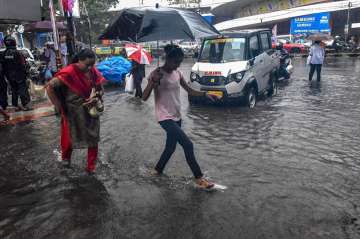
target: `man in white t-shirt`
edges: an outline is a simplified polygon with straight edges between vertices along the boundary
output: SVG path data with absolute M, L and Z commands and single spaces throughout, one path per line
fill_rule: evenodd
M 321 71 L 325 56 L 325 52 L 324 48 L 320 45 L 321 41 L 315 41 L 313 45 L 311 46 L 310 50 L 310 54 L 309 54 L 311 58 L 310 60 L 310 64 L 309 81 L 312 81 L 313 73 L 314 75 L 316 69 L 317 74 L 317 81 L 320 81 L 321 77 Z

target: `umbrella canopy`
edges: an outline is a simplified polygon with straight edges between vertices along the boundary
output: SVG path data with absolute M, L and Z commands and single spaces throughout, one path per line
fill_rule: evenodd
M 25 31 L 28 32 L 52 32 L 53 30 L 51 21 L 37 21 L 39 22 L 30 23 L 25 25 Z M 65 25 L 61 22 L 57 22 L 56 24 L 57 28 L 59 31 L 63 31 L 67 29 Z
M 148 65 L 151 64 L 152 60 L 152 58 L 149 52 L 148 52 L 139 45 L 133 44 L 126 44 L 125 48 L 128 58 L 129 59 L 133 60 L 140 64 L 144 64 Z
M 309 40 L 314 41 L 326 41 L 331 40 L 334 38 L 331 35 L 323 33 L 316 33 L 314 34 L 310 35 L 306 38 Z
M 119 15 L 105 31 L 100 37 L 100 39 L 108 39 L 123 40 L 137 42 L 142 42 L 164 40 L 174 40 L 179 39 L 194 40 L 196 39 L 220 34 L 218 31 L 197 13 L 188 10 L 173 8 L 140 7 L 142 8 L 131 8 L 122 10 Z

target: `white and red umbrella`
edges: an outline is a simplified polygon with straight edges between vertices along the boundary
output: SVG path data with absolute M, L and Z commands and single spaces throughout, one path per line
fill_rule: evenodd
M 141 45 L 133 44 L 126 44 L 125 47 L 126 52 L 129 59 L 133 60 L 140 64 L 147 64 L 147 65 L 151 64 L 152 60 L 153 60 L 151 54 L 144 49 Z

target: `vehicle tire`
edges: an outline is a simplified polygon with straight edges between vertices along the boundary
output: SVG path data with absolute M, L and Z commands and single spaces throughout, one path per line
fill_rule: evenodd
M 277 83 L 276 78 L 274 74 L 273 73 L 270 77 L 268 89 L 267 94 L 268 97 L 272 96 L 277 94 Z
M 247 91 L 245 98 L 245 100 L 247 107 L 251 108 L 250 109 L 255 107 L 256 105 L 257 100 L 257 96 L 255 87 L 251 86 L 250 86 Z

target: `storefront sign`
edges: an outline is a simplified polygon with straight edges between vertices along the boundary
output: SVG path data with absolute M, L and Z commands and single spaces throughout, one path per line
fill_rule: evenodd
M 330 14 L 328 13 L 320 13 L 316 14 L 309 15 L 293 18 L 291 20 L 291 32 L 289 32 L 293 35 L 300 34 L 306 34 L 320 32 L 325 33 L 329 33 L 331 32 L 330 21 Z
M 112 49 L 109 47 L 99 47 L 95 49 L 96 54 L 99 55 L 111 55 L 112 53 Z

